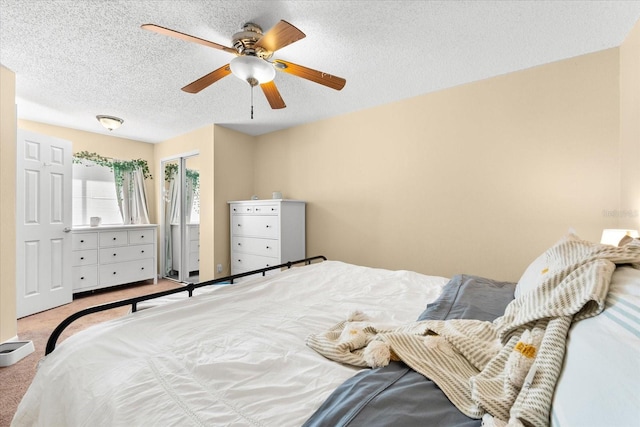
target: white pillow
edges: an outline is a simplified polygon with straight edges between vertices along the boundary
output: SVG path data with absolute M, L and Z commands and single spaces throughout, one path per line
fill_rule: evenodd
M 573 426 L 588 427 L 617 426 L 624 427 L 637 426 L 640 418 L 640 270 L 627 266 L 618 266 L 613 274 L 607 299 L 605 310 L 597 316 L 575 322 L 570 328 L 563 368 L 555 390 L 551 411 L 551 427 L 569 427 Z
M 519 280 L 515 288 L 514 297 L 518 298 L 522 295 L 531 291 L 537 287 L 542 281 L 542 279 L 548 270 L 547 265 L 546 252 L 536 258 L 527 268 Z
M 514 293 L 514 297 L 517 298 L 535 289 L 541 284 L 548 274 L 550 265 L 549 264 L 547 255 L 549 251 L 558 245 L 566 242 L 569 240 L 581 240 L 571 229 L 567 234 L 534 260 L 526 269 L 518 282 Z

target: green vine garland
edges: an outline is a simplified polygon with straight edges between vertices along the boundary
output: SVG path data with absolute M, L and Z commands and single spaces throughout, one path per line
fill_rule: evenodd
M 73 154 L 73 163 L 82 164 L 84 159 L 90 161 L 98 165 L 110 168 L 116 175 L 120 175 L 125 172 L 131 172 L 139 169 L 142 170 L 144 179 L 153 179 L 149 169 L 147 161 L 142 159 L 126 160 L 119 160 L 106 158 L 96 153 L 91 153 L 87 151 L 82 151 Z
M 186 179 L 191 182 L 193 188 L 194 198 L 194 202 L 195 204 L 194 209 L 199 213 L 199 172 L 196 170 L 186 169 Z M 170 182 L 177 173 L 178 171 L 178 164 L 174 163 L 170 163 L 165 165 L 165 182 Z

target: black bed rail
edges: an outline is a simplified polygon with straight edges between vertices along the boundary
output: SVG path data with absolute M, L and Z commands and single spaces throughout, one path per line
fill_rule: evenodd
M 281 264 L 260 269 L 228 276 L 199 283 L 190 283 L 182 287 L 131 298 L 93 306 L 79 311 L 71 315 L 62 321 L 52 332 L 46 344 L 45 355 L 50 354 L 55 348 L 58 339 L 63 331 L 73 322 L 83 316 L 124 306 L 132 305 L 132 312 L 137 312 L 137 304 L 144 301 L 161 297 L 181 292 L 188 292 L 188 297 L 192 297 L 194 289 L 206 286 L 229 282 L 228 283 L 233 284 L 235 279 L 258 274 L 265 276 L 266 272 L 273 270 L 285 268 L 290 268 L 295 265 L 302 264 L 308 265 L 315 261 L 319 260 L 326 261 L 327 257 L 320 255 L 295 261 L 291 261 Z

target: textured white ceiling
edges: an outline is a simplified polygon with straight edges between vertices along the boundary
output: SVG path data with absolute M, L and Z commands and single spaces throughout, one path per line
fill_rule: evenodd
M 145 0 L 0 0 L 0 63 L 15 72 L 19 118 L 106 134 L 94 116 L 100 113 L 124 118 L 124 125 L 111 135 L 157 143 L 212 123 L 256 135 L 383 104 L 477 80 L 620 45 L 640 16 L 640 0 L 600 1 L 273 1 Z M 272 111 L 258 87 L 254 94 L 254 119 L 250 120 L 250 87 L 231 75 L 197 94 L 184 93 L 180 88 L 228 62 L 234 57 L 228 53 L 140 29 L 141 24 L 152 23 L 229 46 L 231 36 L 247 21 L 255 22 L 267 30 L 283 18 L 302 30 L 308 37 L 276 52 L 275 57 L 346 78 L 348 84 L 339 92 L 285 73 L 278 73 L 275 81 L 288 108 Z

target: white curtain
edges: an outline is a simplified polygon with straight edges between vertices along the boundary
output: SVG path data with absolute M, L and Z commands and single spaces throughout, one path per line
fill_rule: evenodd
M 191 217 L 195 195 L 195 190 L 194 179 L 186 178 L 185 185 L 185 189 L 186 219 L 187 224 L 191 223 Z
M 149 218 L 146 193 L 144 182 L 144 177 L 142 169 L 137 169 L 130 172 L 123 172 L 122 177 L 122 184 L 119 189 L 116 183 L 116 190 L 118 193 L 118 203 L 124 224 L 149 224 Z

